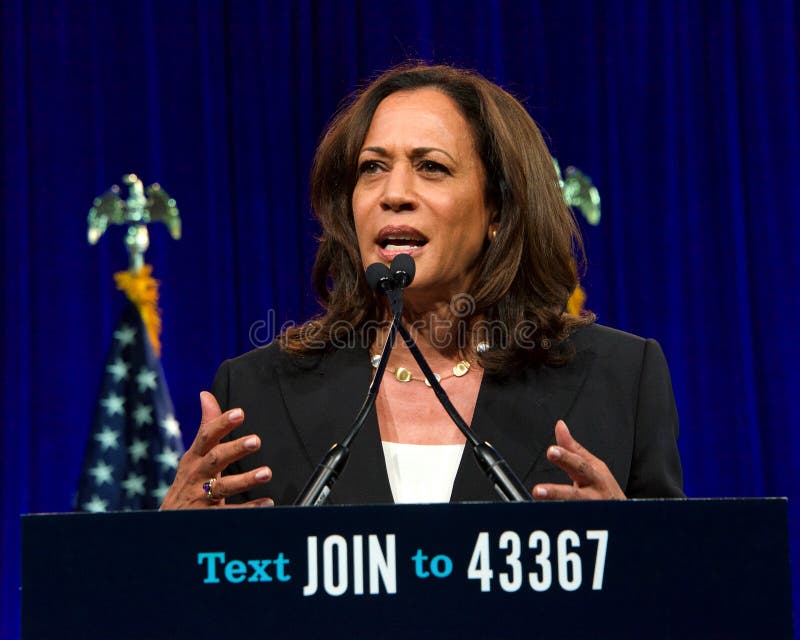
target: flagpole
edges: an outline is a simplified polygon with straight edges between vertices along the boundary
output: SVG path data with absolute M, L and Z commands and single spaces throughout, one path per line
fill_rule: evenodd
M 176 203 L 157 183 L 146 188 L 135 174 L 127 174 L 122 180 L 128 187 L 128 197 L 123 201 L 117 184 L 95 200 L 88 216 L 88 239 L 90 244 L 96 244 L 111 224 L 127 225 L 125 242 L 129 258 L 129 269 L 113 274 L 117 287 L 126 294 L 127 303 L 115 330 L 103 374 L 91 432 L 88 440 L 75 505 L 77 510 L 96 512 L 100 511 L 157 509 L 171 483 L 184 447 L 160 359 L 160 341 L 161 319 L 158 307 L 158 283 L 152 276 L 152 267 L 145 263 L 144 256 L 149 246 L 148 223 L 164 222 L 173 238 L 180 239 L 181 223 Z

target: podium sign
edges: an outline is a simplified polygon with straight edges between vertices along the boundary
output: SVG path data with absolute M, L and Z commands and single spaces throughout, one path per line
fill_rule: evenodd
M 732 500 L 657 500 L 618 502 L 348 506 L 95 514 L 30 515 L 22 517 L 23 541 L 22 625 L 24 638 L 315 638 L 533 638 L 792 638 L 786 501 L 781 499 L 736 499 Z

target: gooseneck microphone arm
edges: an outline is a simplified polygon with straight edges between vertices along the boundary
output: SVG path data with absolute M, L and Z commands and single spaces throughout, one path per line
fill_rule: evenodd
M 381 355 L 381 359 L 370 385 L 365 399 L 354 421 L 353 425 L 341 444 L 346 447 L 350 446 L 360 430 L 369 412 L 374 405 L 388 361 L 391 352 L 394 344 L 397 331 L 400 325 L 401 309 L 394 316 L 389 330 L 389 334 L 384 345 Z
M 457 411 L 426 361 L 409 332 L 402 324 L 398 324 L 398 330 L 429 383 L 437 398 L 449 416 L 469 442 L 479 466 L 489 479 L 496 491 L 505 502 L 533 502 L 532 496 L 527 490 L 517 476 L 494 447 L 487 442 L 482 442 Z
M 402 290 L 411 283 L 415 274 L 415 264 L 410 255 L 398 254 L 392 262 L 391 270 L 381 263 L 371 264 L 366 273 L 370 287 L 388 295 L 393 318 L 380 360 L 364 401 L 356 417 L 341 444 L 334 444 L 319 464 L 294 504 L 300 506 L 320 505 L 326 501 L 333 485 L 343 470 L 349 456 L 350 447 L 357 436 L 374 405 L 396 336 L 399 331 L 442 406 L 470 444 L 479 466 L 488 478 L 502 499 L 511 502 L 533 501 L 531 495 L 498 452 L 487 442 L 481 442 L 457 411 L 406 328 L 402 325 L 403 295 Z
M 394 289 L 394 283 L 386 266 L 376 262 L 367 269 L 367 278 L 371 287 L 389 295 L 392 307 L 393 317 L 389 332 L 382 351 L 381 358 L 363 403 L 343 441 L 332 446 L 321 461 L 294 502 L 295 506 L 315 506 L 324 504 L 334 484 L 343 470 L 349 457 L 350 447 L 360 431 L 369 413 L 373 408 L 394 343 L 402 312 L 402 290 L 398 291 Z

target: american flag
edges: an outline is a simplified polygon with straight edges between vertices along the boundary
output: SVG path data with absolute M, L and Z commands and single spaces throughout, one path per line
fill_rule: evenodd
M 174 416 L 173 408 L 160 360 L 156 356 L 145 329 L 140 313 L 134 304 L 128 303 L 115 332 L 106 365 L 92 430 L 87 447 L 75 505 L 76 510 L 94 512 L 152 509 L 158 508 L 172 481 L 184 448 L 179 425 Z

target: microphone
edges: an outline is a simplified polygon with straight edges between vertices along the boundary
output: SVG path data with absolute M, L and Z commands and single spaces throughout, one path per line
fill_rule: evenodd
M 502 499 L 509 502 L 526 502 L 533 501 L 532 496 L 495 448 L 487 442 L 481 442 L 475 433 L 466 423 L 455 408 L 411 336 L 402 323 L 398 321 L 397 328 L 441 404 L 449 416 L 464 435 L 469 443 L 480 467 Z M 390 272 L 396 288 L 392 289 L 381 289 L 391 297 L 399 292 L 402 297 L 402 289 L 412 282 L 415 274 L 415 262 L 409 254 L 398 254 L 392 261 Z
M 387 295 L 389 299 L 391 310 L 394 316 L 402 312 L 402 290 L 411 284 L 415 275 L 415 262 L 409 254 L 398 254 L 393 259 L 389 268 L 381 263 L 374 263 L 369 266 L 366 271 L 367 282 L 371 288 Z
M 391 274 L 389 268 L 379 262 L 377 262 L 370 265 L 366 270 L 365 274 L 367 282 L 371 289 L 385 292 L 393 289 L 395 285 Z
M 360 431 L 369 413 L 373 408 L 394 343 L 402 312 L 402 287 L 398 288 L 388 267 L 381 263 L 374 263 L 368 267 L 365 273 L 369 286 L 390 296 L 392 306 L 393 316 L 388 335 L 382 351 L 381 358 L 363 403 L 342 443 L 334 443 L 319 464 L 294 502 L 295 506 L 315 506 L 324 504 L 334 484 L 346 465 L 352 443 Z M 411 274 L 406 285 L 413 280 L 413 260 Z M 406 268 L 402 273 L 409 274 Z
M 409 286 L 413 280 L 415 275 L 415 260 L 408 254 L 398 254 L 393 258 L 390 268 L 390 272 L 393 280 L 398 288 L 403 289 Z

